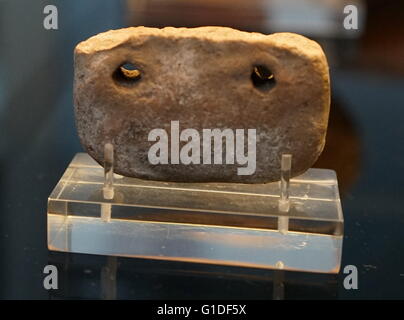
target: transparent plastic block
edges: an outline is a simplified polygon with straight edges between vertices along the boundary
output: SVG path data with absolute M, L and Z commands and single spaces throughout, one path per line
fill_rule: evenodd
M 85 153 L 79 153 L 74 158 L 48 199 L 48 246 L 50 250 L 91 254 L 174 260 L 205 263 L 326 273 L 337 273 L 340 267 L 343 233 L 343 219 L 335 171 L 322 169 L 310 169 L 300 176 L 289 180 L 288 171 L 290 158 L 282 157 L 282 181 L 265 184 L 208 183 L 179 183 L 151 181 L 119 176 L 112 173 L 110 165 L 101 166 Z

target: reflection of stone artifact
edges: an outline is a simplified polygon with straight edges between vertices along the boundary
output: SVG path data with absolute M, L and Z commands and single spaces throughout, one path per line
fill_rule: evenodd
M 328 67 L 323 51 L 317 43 L 295 34 L 283 33 L 268 35 L 243 32 L 224 27 L 178 28 L 168 28 L 160 29 L 137 27 L 106 32 L 93 37 L 79 44 L 75 51 L 75 112 L 78 131 L 81 141 L 87 152 L 99 162 L 103 162 L 104 145 L 109 142 L 113 144 L 115 153 L 115 173 L 146 179 L 173 181 L 217 181 L 259 183 L 278 180 L 280 172 L 280 157 L 282 153 L 289 153 L 293 155 L 292 176 L 299 174 L 311 167 L 323 149 L 327 127 L 330 97 Z M 149 135 L 156 127 L 166 131 L 169 144 L 181 141 L 179 146 L 170 145 L 167 156 L 170 161 L 166 164 L 149 163 L 148 153 L 157 140 L 149 141 Z M 238 175 L 237 169 L 244 166 L 237 159 L 237 153 L 242 149 L 237 139 L 237 129 L 243 129 L 244 140 L 240 139 L 245 155 L 254 149 L 248 143 L 248 129 L 254 129 L 256 133 L 255 169 L 252 174 Z M 195 161 L 190 164 L 172 161 L 186 144 L 198 139 L 200 149 L 189 149 Z M 214 144 L 214 139 L 201 141 L 205 129 L 219 129 L 223 136 L 223 143 Z M 183 129 L 193 128 L 195 135 L 184 138 L 172 136 L 172 124 L 179 124 L 179 135 Z M 222 162 L 214 162 L 215 152 L 222 155 Z M 203 147 L 211 151 L 208 162 Z

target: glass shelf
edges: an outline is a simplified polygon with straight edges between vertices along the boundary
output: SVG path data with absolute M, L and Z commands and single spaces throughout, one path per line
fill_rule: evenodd
M 289 204 L 287 210 L 282 209 L 280 202 L 281 183 L 255 184 L 215 183 L 181 183 L 150 181 L 113 175 L 109 178 L 112 185 L 108 183 L 104 169 L 85 153 L 79 153 L 74 158 L 50 196 L 48 202 L 48 246 L 50 250 L 81 253 L 161 259 L 255 267 L 328 273 L 338 273 L 340 265 L 343 233 L 343 219 L 335 171 L 322 169 L 310 169 L 300 176 L 291 179 L 288 184 Z

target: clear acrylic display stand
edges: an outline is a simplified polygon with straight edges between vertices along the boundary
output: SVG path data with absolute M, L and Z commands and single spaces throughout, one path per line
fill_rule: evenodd
M 286 270 L 328 273 L 337 273 L 340 267 L 343 233 L 343 218 L 335 171 L 322 169 L 310 169 L 300 176 L 289 180 L 292 161 L 291 155 L 282 155 L 281 166 L 281 181 L 267 184 L 209 183 L 180 183 L 151 181 L 119 176 L 113 173 L 113 144 L 105 144 L 105 168 L 95 162 L 89 155 L 80 152 L 76 155 L 48 199 L 48 246 L 50 250 L 80 253 L 173 260 Z

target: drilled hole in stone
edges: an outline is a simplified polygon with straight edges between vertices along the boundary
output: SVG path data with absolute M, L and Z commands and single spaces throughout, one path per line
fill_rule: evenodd
M 253 70 L 251 75 L 251 79 L 255 88 L 265 91 L 269 90 L 274 87 L 276 83 L 274 75 L 268 68 L 262 65 L 258 65 L 253 67 Z
M 124 63 L 117 68 L 113 74 L 113 76 L 114 80 L 121 84 L 131 85 L 132 84 L 140 80 L 141 78 L 141 71 L 134 64 L 130 63 Z

